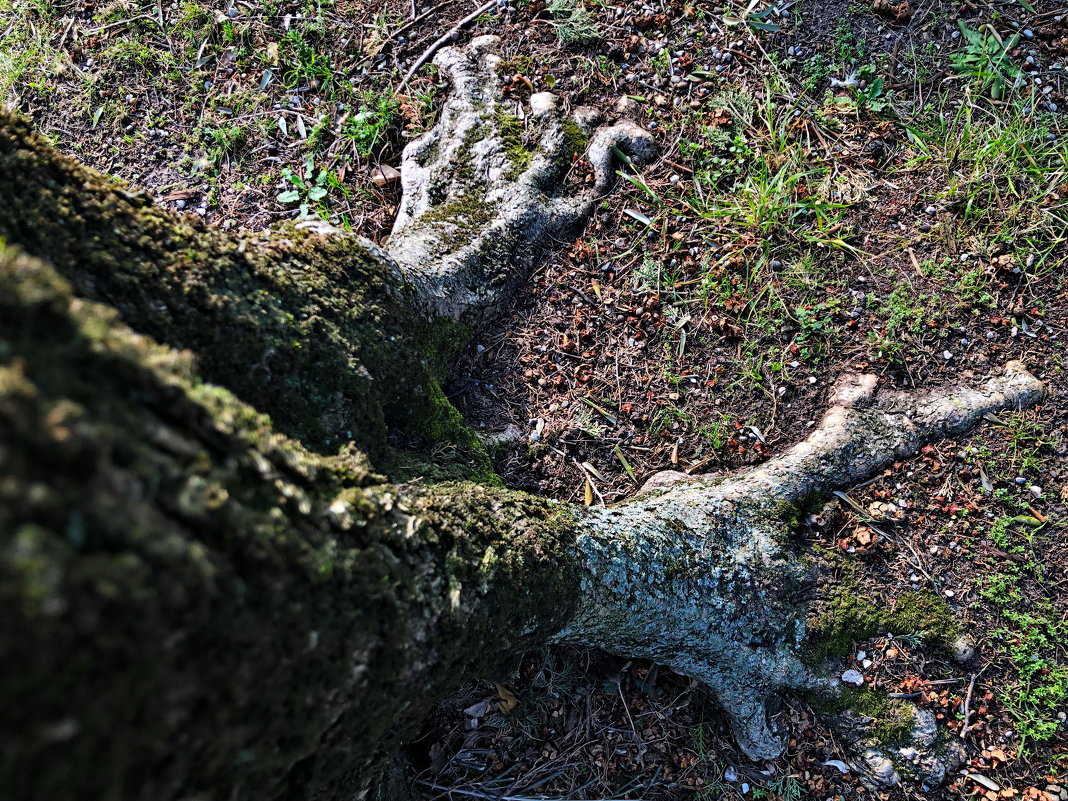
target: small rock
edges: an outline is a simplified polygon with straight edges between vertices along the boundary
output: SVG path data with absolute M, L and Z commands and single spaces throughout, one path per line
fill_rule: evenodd
M 1042 498 L 1042 489 L 1037 485 L 1032 485 L 1028 487 L 1028 490 L 1033 497 L 1038 498 Z
M 855 669 L 847 669 L 841 676 L 841 680 L 846 683 L 856 686 L 862 686 L 864 682 L 864 677 L 862 673 Z
M 949 360 L 953 358 L 953 354 L 950 350 L 945 350 L 942 355 L 945 360 Z
M 925 213 L 932 216 L 936 214 L 938 210 L 936 206 L 931 205 L 925 209 Z
M 728 766 L 724 772 L 724 780 L 729 782 L 733 782 L 737 780 L 738 776 L 736 769 L 732 766 Z
M 967 664 L 972 662 L 976 655 L 976 650 L 974 645 L 970 639 L 962 635 L 954 641 L 950 647 L 950 652 L 953 659 L 960 664 Z
M 401 178 L 401 173 L 393 167 L 387 164 L 382 164 L 375 167 L 372 172 L 372 180 L 375 185 L 381 187 L 394 182 Z

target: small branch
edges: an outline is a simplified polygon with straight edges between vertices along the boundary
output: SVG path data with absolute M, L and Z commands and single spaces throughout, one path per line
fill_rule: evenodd
M 405 87 L 414 76 L 416 72 L 430 60 L 440 48 L 454 40 L 463 28 L 470 24 L 497 4 L 497 0 L 489 0 L 469 15 L 461 20 L 451 29 L 447 33 L 431 44 L 415 62 L 409 70 L 401 82 L 400 88 Z

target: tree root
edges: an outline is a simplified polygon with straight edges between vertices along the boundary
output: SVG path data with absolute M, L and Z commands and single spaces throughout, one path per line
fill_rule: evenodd
M 387 248 L 414 287 L 425 311 L 433 317 L 477 324 L 494 315 L 547 243 L 574 235 L 613 181 L 613 147 L 625 152 L 634 163 L 643 163 L 656 152 L 651 136 L 630 121 L 592 131 L 593 113 L 581 109 L 571 118 L 565 117 L 552 93 L 532 95 L 524 120 L 512 114 L 502 102 L 496 36 L 481 36 L 463 48 L 443 48 L 434 60 L 453 85 L 435 128 L 406 147 L 401 162 L 403 197 Z M 581 155 L 589 138 L 587 157 L 594 170 L 594 183 L 575 196 L 564 195 L 564 180 L 573 156 Z
M 555 639 L 600 647 L 621 655 L 651 659 L 707 684 L 731 720 L 739 746 L 753 759 L 775 758 L 783 747 L 769 720 L 769 710 L 781 690 L 802 690 L 836 696 L 843 685 L 826 670 L 805 664 L 800 657 L 807 637 L 805 609 L 818 577 L 811 562 L 788 548 L 789 522 L 804 501 L 862 481 L 897 460 L 916 454 L 925 443 L 963 432 L 991 411 L 1028 406 L 1042 398 L 1043 386 L 1020 362 L 1011 362 L 980 389 L 959 388 L 929 394 L 890 392 L 875 395 L 876 376 L 847 375 L 832 392 L 832 405 L 813 434 L 782 455 L 752 470 L 728 477 L 691 477 L 676 473 L 656 477 L 634 499 L 612 507 L 591 509 L 577 544 L 586 567 L 582 586 L 584 598 L 577 615 Z M 884 772 L 883 783 L 896 775 L 880 754 L 865 745 L 869 775 Z M 924 759 L 931 762 L 930 775 L 938 774 L 937 762 L 920 745 L 907 755 L 913 773 Z

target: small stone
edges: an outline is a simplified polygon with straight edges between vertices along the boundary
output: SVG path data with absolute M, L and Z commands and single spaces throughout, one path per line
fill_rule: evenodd
M 1028 487 L 1028 490 L 1033 497 L 1038 498 L 1042 498 L 1042 488 L 1037 485 L 1032 485 Z
M 1022 486 L 1027 483 L 1026 482 L 1026 478 L 1022 476 L 1017 476 L 1014 480 L 1017 485 Z
M 813 384 L 817 383 L 817 379 L 815 376 L 811 376 L 807 379 L 809 384 Z
M 729 782 L 733 782 L 737 780 L 738 776 L 736 769 L 732 766 L 728 766 L 724 772 L 724 780 Z
M 866 651 L 862 650 L 857 652 L 856 658 L 859 660 L 864 660 L 867 656 Z
M 953 354 L 950 350 L 945 350 L 942 355 L 944 359 L 949 360 L 953 358 Z
M 946 589 L 945 591 L 944 589 L 944 595 L 948 598 L 952 598 L 956 595 L 955 594 L 954 590 L 950 589 Z
M 847 669 L 841 676 L 841 680 L 846 683 L 856 686 L 862 686 L 864 682 L 864 677 L 862 673 L 855 669 Z
M 1025 38 L 1030 39 L 1034 38 L 1034 33 L 1031 29 L 1026 29 L 1022 32 Z
M 932 216 L 936 214 L 938 210 L 936 206 L 930 205 L 925 209 L 925 213 Z

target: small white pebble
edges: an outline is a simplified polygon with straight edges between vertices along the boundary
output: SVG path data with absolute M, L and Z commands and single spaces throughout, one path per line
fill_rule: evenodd
M 949 360 L 953 358 L 953 354 L 950 350 L 945 350 L 942 355 L 944 359 Z
M 864 682 L 863 674 L 859 671 L 854 669 L 847 669 L 841 676 L 841 680 L 846 683 L 856 686 L 861 686 Z

